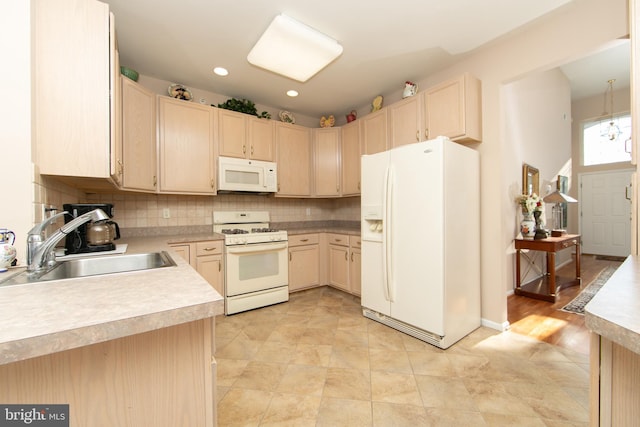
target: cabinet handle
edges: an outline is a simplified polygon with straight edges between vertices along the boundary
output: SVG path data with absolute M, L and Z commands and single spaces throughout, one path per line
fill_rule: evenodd
M 217 249 L 214 247 L 207 247 L 203 249 L 206 251 L 211 251 Z
M 254 148 L 252 145 L 251 148 L 250 153 L 252 157 L 254 154 Z
M 427 138 L 428 140 L 429 136 L 429 130 L 427 127 L 425 130 L 425 138 Z
M 157 176 L 154 175 L 153 178 L 153 186 L 155 187 L 157 184 Z
M 299 240 L 302 242 L 306 242 L 310 239 L 306 238 L 304 239 Z
M 346 251 L 345 254 L 345 260 L 348 261 L 348 255 Z
M 340 242 L 343 240 L 339 238 L 336 238 L 335 240 L 336 242 Z
M 419 141 L 419 133 L 420 133 L 418 129 L 416 132 L 416 141 Z
M 246 154 L 246 147 L 247 146 L 243 145 L 243 154 Z
M 354 260 L 354 254 L 352 251 L 351 256 L 351 262 L 355 261 Z
M 280 192 L 280 184 L 279 182 L 277 186 L 278 192 Z
M 213 188 L 215 187 L 215 184 L 213 179 L 211 179 L 210 182 L 210 187 Z
M 289 256 L 289 261 L 292 261 L 292 254 L 290 251 Z
M 221 272 L 221 267 L 222 263 L 220 261 L 218 264 L 218 271 Z

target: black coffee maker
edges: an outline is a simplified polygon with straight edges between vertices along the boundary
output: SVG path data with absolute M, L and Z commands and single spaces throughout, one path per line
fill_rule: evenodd
M 65 243 L 66 255 L 82 253 L 86 253 L 116 250 L 116 245 L 112 242 L 104 242 L 100 244 L 92 244 L 87 237 L 87 232 L 92 225 L 91 221 L 78 227 L 67 235 Z M 111 204 L 63 204 L 63 209 L 71 215 L 65 215 L 65 224 L 79 216 L 96 209 L 101 209 L 112 219 L 114 212 L 114 206 Z M 110 224 L 114 224 L 116 232 L 114 240 L 120 238 L 119 227 L 115 222 L 109 221 Z

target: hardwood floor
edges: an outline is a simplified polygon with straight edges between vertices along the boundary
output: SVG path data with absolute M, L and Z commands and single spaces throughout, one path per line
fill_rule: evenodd
M 585 325 L 583 315 L 566 312 L 559 310 L 574 298 L 580 291 L 578 286 L 561 289 L 555 304 L 522 296 L 512 295 L 508 297 L 508 319 L 512 332 L 532 337 L 536 339 L 585 354 L 589 354 L 589 332 Z M 611 266 L 618 267 L 622 262 L 595 259 L 594 255 L 583 255 L 581 259 L 581 275 L 583 288 L 590 283 L 607 267 Z M 575 277 L 575 266 L 572 262 L 557 270 L 557 275 L 561 277 Z

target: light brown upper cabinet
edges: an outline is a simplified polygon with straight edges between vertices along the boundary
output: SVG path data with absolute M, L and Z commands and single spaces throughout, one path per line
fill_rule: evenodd
M 122 189 L 155 192 L 157 187 L 156 119 L 156 95 L 151 91 L 122 75 L 122 157 L 116 160 L 120 176 L 119 183 Z
M 362 154 L 372 154 L 384 151 L 390 148 L 388 142 L 388 114 L 386 106 L 385 108 L 369 114 L 356 121 L 361 121 Z
M 426 139 L 424 132 L 422 106 L 421 96 L 415 95 L 393 104 L 388 107 L 388 111 L 390 126 L 390 143 L 391 147 L 396 147 L 421 141 Z
M 341 182 L 340 171 L 340 128 L 317 128 L 313 130 L 313 148 L 314 170 L 314 195 L 318 197 L 337 197 L 341 195 L 340 186 Z
M 341 127 L 341 165 L 342 187 L 342 196 L 351 196 L 360 194 L 360 126 L 358 121 L 356 120 Z
M 160 182 L 159 191 L 163 193 L 192 194 L 210 195 L 215 194 L 214 138 L 215 109 L 208 106 L 173 98 L 158 96 L 158 132 L 159 170 Z
M 257 118 L 243 113 L 222 109 L 218 109 L 218 149 L 219 155 L 224 156 L 269 161 L 274 161 L 275 157 L 275 131 L 274 120 Z
M 96 1 L 60 0 L 36 0 L 34 4 L 34 110 L 35 158 L 41 174 L 76 177 L 111 178 L 111 151 L 116 149 L 117 128 L 111 129 L 112 110 L 118 101 L 110 97 L 115 95 L 115 87 L 111 87 L 118 78 L 113 76 L 117 59 L 115 39 L 115 33 L 111 32 L 113 17 L 109 12 L 108 4 Z
M 311 132 L 309 128 L 282 122 L 275 122 L 276 132 L 276 147 L 278 174 L 278 191 L 275 196 L 295 197 L 293 196 L 311 196 L 311 172 L 312 168 L 311 157 Z
M 467 72 L 459 77 L 441 83 L 423 92 L 425 113 L 425 125 L 426 139 L 431 139 L 440 136 L 446 136 L 456 142 L 480 142 L 482 138 L 481 95 L 481 82 Z

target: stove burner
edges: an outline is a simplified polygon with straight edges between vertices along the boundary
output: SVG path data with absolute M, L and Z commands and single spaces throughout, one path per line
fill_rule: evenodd
M 252 228 L 251 231 L 253 233 L 261 233 L 272 232 L 276 232 L 280 230 L 269 228 Z
M 221 233 L 226 234 L 246 234 L 250 233 L 246 230 L 239 229 L 235 228 L 237 229 L 223 229 L 222 228 Z

